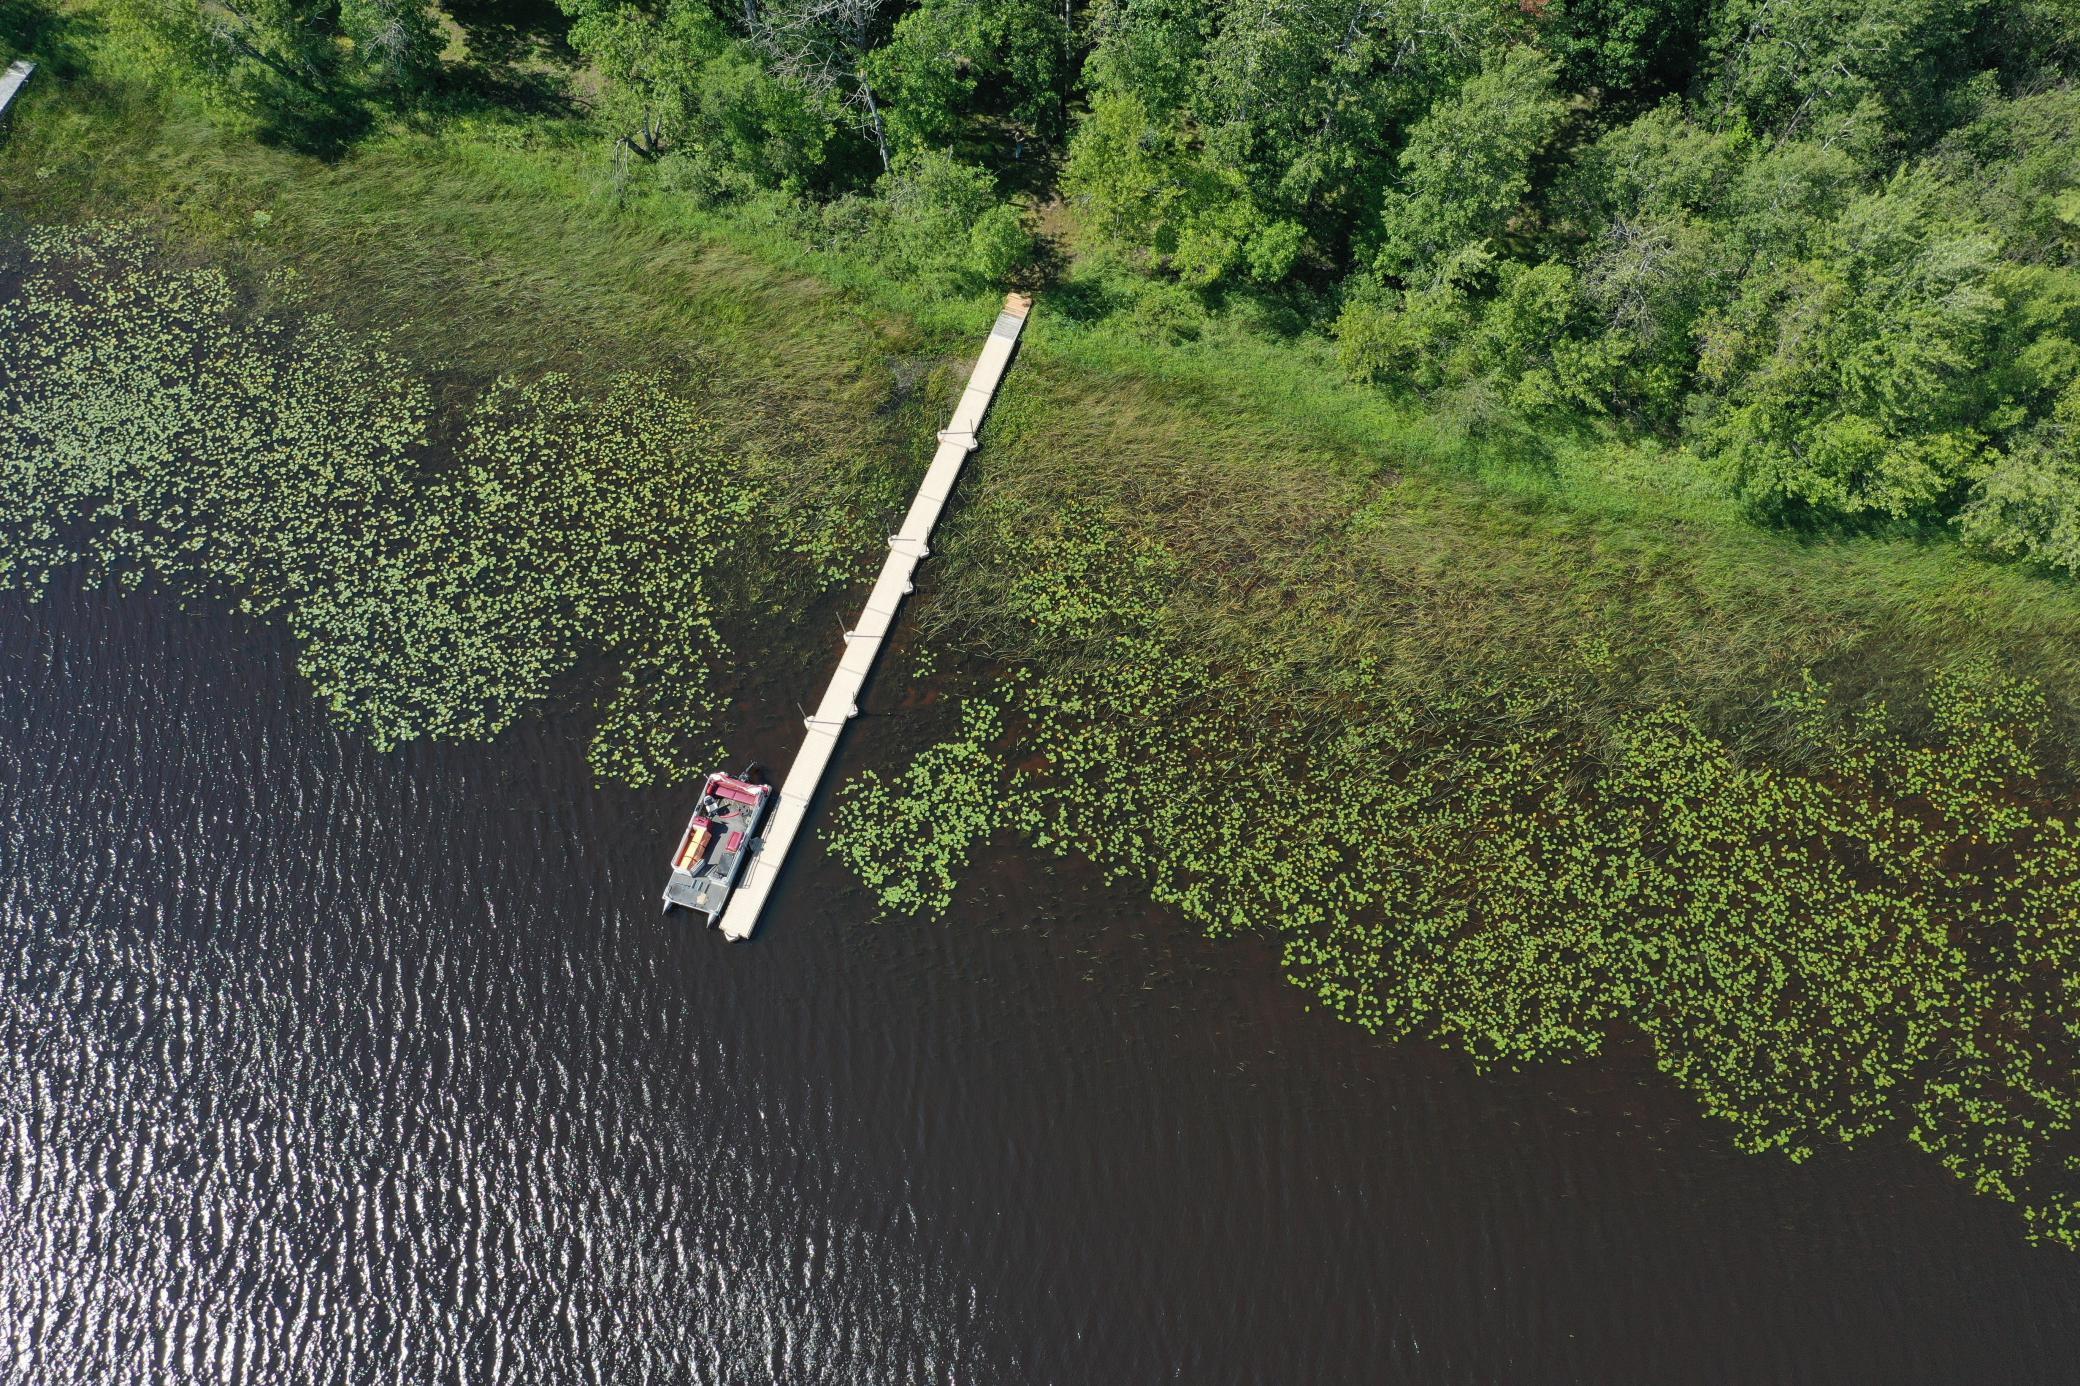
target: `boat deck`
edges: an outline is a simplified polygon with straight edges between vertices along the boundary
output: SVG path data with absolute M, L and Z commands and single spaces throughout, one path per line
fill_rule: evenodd
M 710 837 L 697 862 L 683 867 L 676 858 L 663 896 L 667 906 L 675 904 L 713 916 L 723 907 L 738 877 L 741 864 L 752 851 L 761 810 L 770 800 L 747 803 L 727 796 L 727 790 L 719 792 L 721 808 L 706 815 Z M 688 835 L 695 830 L 689 823 Z M 682 852 L 687 839 L 682 838 Z

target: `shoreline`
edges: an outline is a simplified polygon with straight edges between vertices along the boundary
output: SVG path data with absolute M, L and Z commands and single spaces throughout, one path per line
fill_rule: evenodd
M 1565 667 L 1575 638 L 1601 641 L 1617 653 L 1594 715 L 1677 700 L 1770 759 L 1792 753 L 1769 720 L 1766 698 L 1812 666 L 1856 703 L 1911 702 L 1932 667 L 1976 655 L 2040 680 L 2056 695 L 2061 742 L 2080 734 L 2080 707 L 2059 690 L 2080 686 L 2080 586 L 1989 563 L 1938 543 L 1765 533 L 1710 507 L 1588 485 L 1574 493 L 1518 485 L 1509 464 L 1485 482 L 1479 470 L 1422 445 L 1381 404 L 1353 413 L 1294 399 L 1292 381 L 1322 364 L 1260 345 L 1152 349 L 1136 369 L 1042 302 L 1020 376 L 1000 404 L 981 486 L 954 515 L 948 589 L 968 596 L 964 623 L 981 653 L 1027 662 L 1050 656 L 989 615 L 991 589 L 1005 576 L 976 544 L 960 543 L 977 499 L 995 499 L 1012 514 L 1058 506 L 1066 496 L 1097 505 L 1139 540 L 1178 548 L 1189 573 L 1185 626 L 1206 649 L 1291 646 L 1287 682 L 1297 689 L 1320 677 L 1319 666 L 1377 660 L 1409 687 L 1429 690 Z M 332 166 L 254 146 L 191 101 L 152 94 L 114 75 L 115 107 L 48 89 L 32 98 L 0 152 L 9 201 L 24 213 L 138 213 L 210 258 L 289 266 L 317 288 L 317 304 L 364 329 L 381 330 L 418 362 L 482 379 L 507 371 L 574 370 L 582 378 L 665 362 L 689 366 L 740 442 L 832 476 L 853 494 L 896 505 L 949 402 L 955 366 L 991 308 L 906 320 L 905 305 L 872 283 L 845 280 L 842 262 L 639 190 L 620 209 L 599 200 L 581 127 L 552 126 L 552 138 L 509 148 L 496 126 L 384 134 Z M 96 125 L 122 106 L 135 117 L 168 100 L 158 144 L 127 148 Z M 170 184 L 160 153 L 187 144 L 191 167 Z M 514 333 L 514 316 L 551 319 L 557 334 Z M 774 398 L 764 381 L 791 377 L 809 388 Z M 90 166 L 60 150 L 95 147 L 107 153 Z M 1110 458 L 1134 454 L 1134 475 L 1114 474 Z M 895 470 L 856 460 L 902 451 Z M 1359 402 L 1360 390 L 1323 384 L 1329 396 Z M 1372 616 L 1362 627 L 1338 617 L 1358 607 Z M 828 447 L 804 448 L 807 435 L 828 435 Z

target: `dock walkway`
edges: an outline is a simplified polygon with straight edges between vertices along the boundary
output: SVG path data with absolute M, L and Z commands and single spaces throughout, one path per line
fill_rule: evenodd
M 749 939 L 799 832 L 847 722 L 858 713 L 858 699 L 882 646 L 892 630 L 902 598 L 912 591 L 915 566 L 929 554 L 928 541 L 969 453 L 978 446 L 978 432 L 1022 332 L 1030 302 L 1024 295 L 1008 295 L 946 429 L 938 434 L 939 447 L 898 533 L 890 537 L 888 556 L 857 623 L 844 637 L 845 647 L 837 669 L 814 713 L 807 718 L 804 742 L 786 776 L 758 847 L 719 922 L 724 934 L 734 940 Z
M 0 76 L 0 115 L 4 115 L 18 93 L 36 69 L 36 64 L 28 60 L 18 60 L 11 63 Z

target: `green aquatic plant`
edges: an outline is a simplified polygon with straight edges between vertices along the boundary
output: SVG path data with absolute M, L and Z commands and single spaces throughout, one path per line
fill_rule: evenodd
M 252 613 L 281 613 L 298 639 L 300 667 L 336 711 L 386 746 L 418 735 L 493 736 L 603 655 L 608 665 L 590 757 L 598 773 L 635 783 L 679 775 L 714 750 L 705 700 L 727 653 L 714 625 L 710 578 L 719 564 L 755 556 L 741 536 L 761 493 L 694 403 L 657 378 L 628 375 L 592 390 L 562 376 L 496 384 L 473 399 L 450 446 L 431 442 L 442 421 L 424 380 L 403 359 L 321 317 L 255 310 L 221 270 L 172 265 L 133 227 L 31 232 L 18 289 L 0 304 L 0 417 L 11 443 L 0 472 L 0 571 L 32 585 L 81 557 L 129 582 L 151 572 L 185 589 L 233 594 Z M 829 536 L 795 521 L 814 562 Z
M 1006 824 L 1005 779 L 993 749 L 1002 732 L 1001 714 L 993 704 L 977 699 L 963 705 L 961 735 L 926 750 L 891 780 L 867 770 L 848 784 L 838 802 L 833 847 L 841 859 L 874 890 L 883 908 L 914 915 L 944 911 L 975 845 Z
M 653 379 L 623 376 L 596 397 L 560 375 L 527 384 L 501 383 L 478 400 L 451 466 L 418 490 L 409 529 L 392 537 L 367 566 L 346 573 L 297 607 L 292 624 L 308 640 L 304 668 L 330 697 L 387 741 L 423 733 L 488 735 L 540 700 L 587 655 L 604 652 L 617 665 L 589 754 L 600 774 L 638 783 L 690 769 L 688 732 L 704 726 L 703 701 L 724 648 L 712 622 L 706 576 L 753 510 L 751 491 L 728 483 L 729 466 L 700 410 Z
M 428 391 L 395 357 L 315 316 L 296 326 L 248 314 L 223 272 L 166 264 L 141 234 L 123 226 L 82 230 L 33 230 L 23 246 L 24 272 L 15 293 L 0 304 L 0 410 L 9 440 L 0 504 L 7 521 L 0 559 L 9 573 L 38 585 L 59 565 L 89 555 L 103 571 L 126 570 L 226 583 L 264 610 L 296 598 L 333 565 L 339 538 L 358 543 L 407 486 L 413 449 L 424 443 L 431 416 Z
M 1602 736 L 1569 730 L 1567 679 L 1504 693 L 1537 709 L 1530 721 L 1488 708 L 1489 692 L 1420 704 L 1388 691 L 1326 723 L 1296 716 L 1279 691 L 1233 663 L 1214 664 L 1173 633 L 1165 601 L 1176 568 L 1092 516 L 1067 511 L 1060 532 L 998 533 L 1017 616 L 1047 622 L 1082 656 L 1007 683 L 990 713 L 968 706 L 963 737 L 927 751 L 900 777 L 855 788 L 837 827 L 838 850 L 895 908 L 937 910 L 951 899 L 959 853 L 936 852 L 925 889 L 896 849 L 924 833 L 946 785 L 1007 785 L 993 817 L 1048 849 L 1087 857 L 1113 879 L 1132 880 L 1213 934 L 1259 929 L 1279 939 L 1286 974 L 1332 1012 L 1383 1035 L 1435 1037 L 1490 1065 L 1592 1056 L 1620 1026 L 1646 1035 L 1661 1066 L 1748 1148 L 1802 1159 L 1818 1148 L 1901 1132 L 1979 1190 L 2020 1204 L 2034 1236 L 2080 1247 L 2080 936 L 2080 835 L 2054 807 L 2034 749 L 2047 713 L 2037 689 L 1982 666 L 1958 666 L 1933 680 L 1911 734 L 1880 711 L 1847 712 L 1810 676 L 1779 699 L 1795 733 L 1815 743 L 1802 773 L 1748 762 L 1675 705 L 1638 710 Z

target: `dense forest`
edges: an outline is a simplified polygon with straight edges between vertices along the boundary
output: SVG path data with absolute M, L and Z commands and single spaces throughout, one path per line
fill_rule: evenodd
M 1982 551 L 2080 571 L 2080 97 L 2068 80 L 2080 50 L 2080 11 L 2062 0 L 1921 0 L 1877 9 L 1805 0 L 1260 0 L 977 3 L 973 0 L 558 0 L 618 157 L 704 204 L 761 203 L 812 241 L 855 249 L 915 280 L 967 287 L 1074 272 L 1067 310 L 1114 313 L 1155 337 L 1191 336 L 1210 315 L 1239 314 L 1269 332 L 1327 331 L 1352 377 L 1415 395 L 1471 432 L 1592 426 L 1673 444 L 1761 520 L 1796 526 L 1949 526 Z M 445 31 L 423 0 L 250 0 L 204 5 L 137 0 L 156 27 L 259 108 L 322 128 L 348 88 L 409 104 L 437 96 Z

